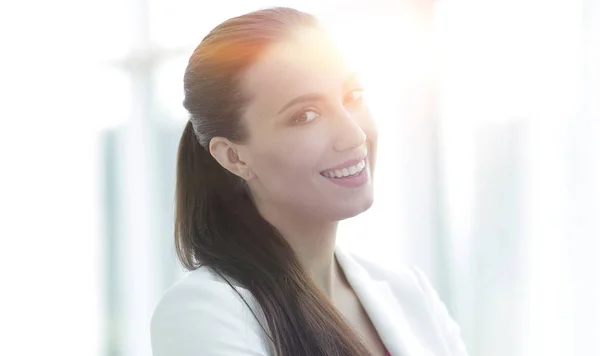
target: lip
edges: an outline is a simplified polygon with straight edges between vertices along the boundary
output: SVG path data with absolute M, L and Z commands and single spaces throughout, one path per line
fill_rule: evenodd
M 339 170 L 353 166 L 359 163 L 367 158 L 367 153 L 359 158 L 351 159 L 341 164 L 321 171 L 322 172 L 327 172 L 335 170 Z
M 369 180 L 370 175 L 368 169 L 368 162 L 365 158 L 365 163 L 366 165 L 364 169 L 358 173 L 354 175 L 347 176 L 340 178 L 323 177 L 331 183 L 344 188 L 348 188 L 353 189 L 358 188 L 366 184 Z

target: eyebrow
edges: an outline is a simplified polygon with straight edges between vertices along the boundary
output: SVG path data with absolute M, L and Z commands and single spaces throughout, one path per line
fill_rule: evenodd
M 320 94 L 316 93 L 310 93 L 308 94 L 301 95 L 293 99 L 286 104 L 278 111 L 278 115 L 280 114 L 292 106 L 300 103 L 309 102 L 326 101 L 325 95 Z M 358 81 L 357 79 L 358 77 L 357 73 L 352 73 L 344 83 L 344 88 Z
M 290 107 L 300 103 L 307 102 L 309 102 L 324 101 L 325 99 L 324 95 L 316 93 L 310 93 L 308 94 L 302 95 L 297 97 L 293 99 L 285 105 L 279 110 L 278 114 L 280 114 L 286 110 Z

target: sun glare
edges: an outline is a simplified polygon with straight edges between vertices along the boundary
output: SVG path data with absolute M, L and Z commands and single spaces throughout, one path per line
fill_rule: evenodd
M 378 111 L 386 107 L 390 102 L 398 102 L 401 93 L 406 90 L 419 77 L 431 70 L 431 58 L 427 52 L 427 40 L 417 21 L 407 16 L 400 18 L 395 15 L 390 18 L 379 16 L 347 18 L 343 21 L 332 21 L 327 24 L 327 28 L 333 36 L 351 64 L 359 74 L 364 85 L 368 90 L 370 103 L 374 110 Z

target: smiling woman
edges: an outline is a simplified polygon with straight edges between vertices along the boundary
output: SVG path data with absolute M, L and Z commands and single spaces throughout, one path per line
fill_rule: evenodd
M 313 16 L 288 8 L 269 8 L 229 19 L 212 30 L 194 51 L 184 75 L 185 107 L 191 116 L 180 141 L 177 166 L 175 242 L 181 263 L 192 272 L 167 291 L 158 305 L 152 319 L 152 347 L 155 356 L 244 355 L 467 355 L 459 331 L 424 275 L 414 268 L 395 274 L 345 251 L 335 243 L 338 222 L 366 211 L 373 204 L 373 178 L 377 153 L 378 133 L 370 110 L 362 98 L 362 87 L 343 55 Z

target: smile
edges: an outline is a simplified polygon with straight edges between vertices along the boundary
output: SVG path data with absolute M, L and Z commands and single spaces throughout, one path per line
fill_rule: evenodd
M 344 168 L 334 169 L 322 172 L 321 171 L 321 175 L 328 178 L 335 178 L 339 179 L 359 175 L 363 171 L 366 166 L 365 158 L 358 163 Z

